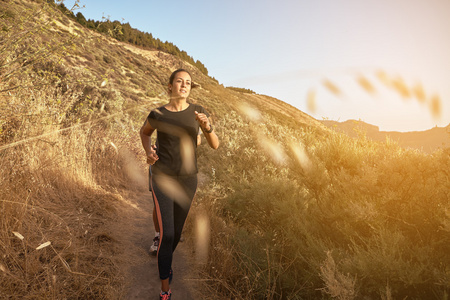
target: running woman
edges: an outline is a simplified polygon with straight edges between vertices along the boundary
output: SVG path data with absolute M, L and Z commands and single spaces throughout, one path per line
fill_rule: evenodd
M 197 188 L 197 134 L 200 127 L 210 148 L 217 149 L 219 145 L 219 140 L 209 119 L 209 114 L 202 106 L 186 102 L 192 87 L 192 78 L 189 72 L 183 69 L 178 69 L 172 73 L 169 80 L 168 91 L 170 98 L 169 103 L 151 111 L 140 131 L 141 140 L 147 156 L 147 161 L 152 167 L 152 177 L 151 181 L 153 197 L 160 231 L 160 239 L 157 254 L 159 275 L 161 280 L 161 287 L 160 300 L 171 300 L 170 284 L 173 275 L 172 266 L 173 253 L 180 241 L 181 233 Z M 157 148 L 151 144 L 151 136 L 156 129 L 157 135 Z

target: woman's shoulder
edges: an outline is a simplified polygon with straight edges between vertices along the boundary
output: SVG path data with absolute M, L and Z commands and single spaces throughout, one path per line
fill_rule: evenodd
M 206 112 L 206 109 L 202 106 L 198 104 L 194 104 L 192 103 L 189 105 L 193 108 L 190 109 L 197 111 L 198 112 L 202 112 L 202 113 Z
M 151 118 L 157 119 L 157 118 L 163 114 L 162 111 L 166 108 L 163 106 L 159 106 L 161 107 L 155 108 L 152 110 L 150 112 L 148 117 Z

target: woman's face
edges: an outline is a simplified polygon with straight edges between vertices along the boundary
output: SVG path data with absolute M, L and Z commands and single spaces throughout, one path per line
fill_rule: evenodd
M 170 96 L 173 98 L 186 98 L 189 96 L 191 88 L 191 78 L 189 74 L 185 72 L 178 72 L 175 76 L 175 77 L 172 84 L 169 84 L 169 88 Z

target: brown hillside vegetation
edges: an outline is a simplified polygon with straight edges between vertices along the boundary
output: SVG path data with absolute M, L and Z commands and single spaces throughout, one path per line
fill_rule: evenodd
M 202 144 L 199 148 L 199 188 L 184 231 L 185 241 L 176 253 L 178 261 L 174 265 L 174 297 L 195 297 L 195 290 L 203 293 L 205 299 L 448 299 L 450 292 L 450 149 L 444 146 L 430 154 L 401 147 L 391 140 L 373 141 L 362 135 L 354 139 L 329 129 L 319 121 L 277 99 L 224 87 L 189 64 L 171 55 L 155 50 L 143 50 L 86 29 L 64 15 L 50 1 L 2 0 L 0 6 L 0 286 L 0 299 L 135 299 L 156 297 L 158 282 L 154 258 L 147 254 L 153 232 L 150 218 L 151 206 L 147 197 L 147 175 L 138 132 L 149 111 L 167 102 L 165 91 L 170 73 L 178 67 L 189 69 L 199 87 L 191 92 L 192 99 L 209 110 L 222 146 L 216 151 L 211 151 Z

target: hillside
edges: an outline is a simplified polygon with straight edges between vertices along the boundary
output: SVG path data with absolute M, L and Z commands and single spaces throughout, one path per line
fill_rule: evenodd
M 450 124 L 446 127 L 437 127 L 424 131 L 405 132 L 385 131 L 379 131 L 379 127 L 360 121 L 352 120 L 348 120 L 344 122 L 340 122 L 329 120 L 320 121 L 330 128 L 346 134 L 352 137 L 357 137 L 361 134 L 365 134 L 370 139 L 374 141 L 385 142 L 388 137 L 391 140 L 398 143 L 401 147 L 421 150 L 427 153 L 431 153 L 439 149 L 444 149 L 450 147 Z
M 439 149 L 444 149 L 450 147 L 450 124 L 446 127 L 435 127 L 431 129 L 423 131 L 400 132 L 394 131 L 380 131 L 378 127 L 373 125 L 368 124 L 361 121 L 352 120 L 348 120 L 344 122 L 340 122 L 328 120 L 323 120 L 322 123 L 330 128 L 346 134 L 351 137 L 357 137 L 362 134 L 365 134 L 371 140 L 379 142 L 385 142 L 387 138 L 398 143 L 401 147 L 420 150 L 427 153 L 431 153 Z
M 157 293 L 159 281 L 155 272 L 155 259 L 147 253 L 153 232 L 150 216 L 152 205 L 149 201 L 147 170 L 138 131 L 150 110 L 168 102 L 166 88 L 170 72 L 180 67 L 188 69 L 199 87 L 192 90 L 191 101 L 202 104 L 210 113 L 222 145 L 215 151 L 199 145 L 199 187 L 183 234 L 185 241 L 176 253 L 174 294 L 194 299 L 197 292 L 210 299 L 447 299 L 450 290 L 448 269 L 450 245 L 449 196 L 450 149 L 441 149 L 430 155 L 402 148 L 391 142 L 376 142 L 363 138 L 351 138 L 335 132 L 310 116 L 277 99 L 224 87 L 184 60 L 162 51 L 139 48 L 83 27 L 44 0 L 0 1 L 1 40 L 0 55 L 0 209 L 0 299 L 145 299 Z

